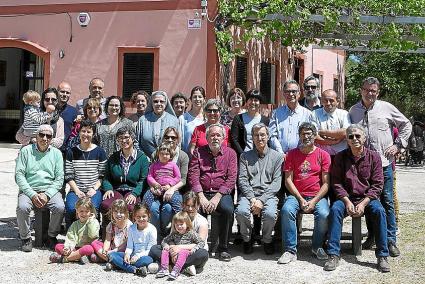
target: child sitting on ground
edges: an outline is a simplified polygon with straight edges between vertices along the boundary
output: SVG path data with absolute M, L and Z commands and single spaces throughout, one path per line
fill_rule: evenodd
M 109 255 L 113 252 L 124 252 L 126 248 L 128 235 L 128 231 L 129 227 L 133 224 L 129 219 L 129 213 L 126 202 L 122 199 L 116 199 L 112 204 L 109 210 L 108 215 L 111 221 L 106 228 L 106 237 L 104 243 L 99 240 L 94 240 L 91 245 L 96 253 L 91 256 L 91 262 L 107 262 L 109 259 Z M 112 270 L 112 265 L 108 262 L 106 265 L 106 271 Z
M 147 207 L 141 204 L 136 204 L 133 211 L 133 218 L 134 224 L 129 227 L 128 234 L 127 244 L 125 252 L 114 252 L 110 253 L 109 258 L 110 262 L 117 267 L 127 272 L 136 274 L 145 277 L 149 269 L 150 274 L 153 270 L 157 270 L 157 265 L 150 265 L 153 263 L 153 259 L 148 255 L 151 247 L 157 243 L 157 232 L 155 227 L 149 223 L 150 213 Z
M 46 108 L 46 112 L 42 112 L 40 109 L 40 104 L 41 96 L 35 91 L 30 90 L 23 94 L 23 100 L 25 104 L 24 109 L 24 118 L 22 126 L 23 131 L 23 135 L 27 137 L 26 144 L 31 143 L 32 139 L 35 138 L 35 133 L 38 128 L 41 124 L 48 124 L 52 118 L 55 107 L 52 105 L 48 105 Z
M 204 247 L 205 242 L 197 233 L 192 230 L 192 223 L 189 216 L 186 212 L 182 211 L 173 216 L 171 232 L 168 236 L 164 238 L 161 244 L 163 248 L 161 256 L 161 266 L 156 276 L 158 278 L 168 276 L 168 280 L 175 280 L 179 276 L 183 266 L 190 255 L 197 250 Z M 169 266 L 170 256 L 173 263 L 175 264 L 170 274 L 169 272 Z
M 78 200 L 75 206 L 76 208 L 77 221 L 73 222 L 67 233 L 64 244 L 57 244 L 55 247 L 55 253 L 51 254 L 50 259 L 51 263 L 73 262 L 80 261 L 81 264 L 85 264 L 89 262 L 88 257 L 95 253 L 91 244 L 94 240 L 98 239 L 100 226 L 98 220 L 95 218 L 96 214 L 96 210 L 89 197 L 86 197 Z

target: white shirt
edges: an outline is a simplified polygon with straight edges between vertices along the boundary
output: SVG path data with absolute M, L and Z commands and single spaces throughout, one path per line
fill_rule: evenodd
M 207 237 L 206 235 L 204 250 L 205 248 L 208 252 L 208 242 L 207 244 L 208 236 L 208 220 L 204 217 L 198 213 L 197 214 L 192 222 L 193 228 L 194 231 L 199 234 L 199 231 L 201 226 L 205 226 L 207 229 Z

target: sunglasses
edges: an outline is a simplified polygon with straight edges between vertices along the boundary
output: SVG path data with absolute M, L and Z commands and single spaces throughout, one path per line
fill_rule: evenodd
M 164 135 L 164 140 L 171 140 L 169 139 L 173 140 L 177 140 L 177 137 L 175 136 Z
M 54 135 L 42 133 L 38 133 L 38 135 L 41 139 L 42 138 L 46 137 L 48 139 L 52 139 L 52 136 Z
M 285 90 L 284 93 L 289 94 L 295 94 L 299 92 L 299 90 Z
M 210 114 L 215 113 L 220 113 L 220 110 L 218 109 L 207 109 L 206 112 Z
M 359 134 L 350 134 L 349 136 L 348 134 L 348 139 L 351 140 L 353 140 L 355 138 L 359 140 L 361 137 L 361 135 Z
M 58 100 L 55 98 L 44 98 L 44 101 L 47 102 L 55 102 Z
M 317 89 L 317 86 L 313 85 L 308 85 L 304 87 L 306 88 L 304 89 L 309 90 L 309 89 L 313 90 Z

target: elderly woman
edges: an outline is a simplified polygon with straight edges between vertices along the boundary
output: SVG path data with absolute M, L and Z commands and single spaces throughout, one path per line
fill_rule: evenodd
M 80 123 L 79 135 L 80 139 L 80 144 L 69 149 L 66 154 L 65 171 L 65 180 L 71 188 L 66 197 L 65 208 L 66 209 L 65 218 L 67 229 L 76 219 L 76 212 L 75 205 L 79 198 L 90 197 L 93 204 L 98 211 L 102 200 L 102 195 L 100 189 L 104 175 L 106 162 L 107 160 L 105 151 L 100 147 L 92 143 L 96 128 L 95 123 L 89 120 L 85 120 Z
M 206 130 L 208 126 L 214 124 L 219 123 L 220 119 L 220 116 L 222 112 L 222 108 L 219 100 L 215 99 L 209 99 L 204 107 L 204 112 L 207 118 L 205 123 L 196 127 L 193 132 L 191 140 L 189 147 L 188 154 L 191 156 L 196 148 L 207 145 L 208 143 L 206 139 Z M 223 145 L 228 146 L 228 139 L 230 130 L 228 126 L 224 126 L 226 133 L 226 137 L 224 138 Z
M 200 205 L 199 199 L 198 195 L 191 191 L 186 193 L 183 197 L 183 207 L 182 211 L 187 212 L 192 221 L 193 229 L 205 242 L 204 248 L 199 249 L 189 256 L 186 261 L 183 267 L 185 273 L 191 275 L 195 275 L 201 273 L 208 259 L 208 246 L 207 242 L 208 236 L 208 223 L 207 219 L 197 212 L 199 211 Z M 162 248 L 161 245 L 156 245 L 151 248 L 149 254 L 155 261 L 159 262 L 161 257 Z M 177 245 L 170 249 L 170 253 L 174 258 L 178 254 L 180 250 L 184 249 L 188 249 L 187 245 Z
M 103 200 L 101 206 L 101 213 L 106 214 L 113 202 L 118 199 L 124 199 L 127 203 L 130 213 L 133 209 L 135 204 L 140 202 L 140 197 L 145 187 L 145 182 L 148 172 L 149 166 L 149 162 L 144 153 L 136 148 L 134 144 L 135 138 L 135 134 L 132 126 L 125 126 L 117 130 L 116 136 L 116 140 L 119 144 L 121 150 L 114 153 L 109 157 L 106 167 L 105 174 L 102 184 L 102 190 L 104 191 Z
M 252 89 L 247 93 L 246 98 L 246 105 L 247 112 L 242 113 L 235 116 L 233 120 L 231 128 L 230 141 L 231 146 L 236 152 L 239 157 L 242 153 L 253 149 L 253 139 L 251 131 L 254 125 L 261 122 L 268 126 L 270 119 L 260 114 L 260 105 L 263 100 L 261 93 L 257 89 Z
M 133 107 L 136 106 L 136 113 L 133 114 L 128 117 L 131 121 L 136 122 L 140 119 L 140 117 L 144 115 L 145 113 L 149 97 L 148 93 L 142 90 L 140 90 L 132 94 L 131 100 L 130 100 Z
M 107 117 L 99 122 L 97 125 L 97 140 L 100 146 L 104 149 L 106 153 L 108 158 L 115 152 L 119 149 L 117 144 L 117 140 L 115 139 L 117 131 L 122 127 L 128 126 L 132 128 L 133 122 L 125 117 L 125 107 L 121 97 L 115 96 L 111 96 L 106 99 L 105 105 Z
M 171 160 L 178 166 L 181 176 L 181 181 L 168 189 L 163 195 L 162 200 L 157 200 L 150 206 L 151 218 L 151 223 L 156 226 L 158 234 L 165 235 L 166 228 L 171 221 L 173 215 L 181 210 L 181 195 L 185 189 L 189 159 L 186 153 L 179 148 L 178 146 L 180 142 L 180 136 L 176 128 L 172 127 L 168 127 L 164 132 L 164 135 L 162 139 L 162 143 L 169 144 L 174 150 L 174 155 Z M 178 202 L 170 202 L 173 200 L 171 199 L 178 200 Z M 153 155 L 155 156 L 155 151 Z
M 230 109 L 224 112 L 221 116 L 220 122 L 221 124 L 226 126 L 231 127 L 233 119 L 238 115 L 245 112 L 246 111 L 242 108 L 245 103 L 245 97 L 244 93 L 241 89 L 237 88 L 232 88 L 229 92 L 226 98 L 226 104 Z
M 64 121 L 56 111 L 54 115 L 50 121 L 50 125 L 52 128 L 54 133 L 50 143 L 53 147 L 60 149 L 64 142 Z M 56 88 L 50 87 L 43 91 L 41 98 L 41 103 L 40 110 L 45 113 L 48 105 L 53 105 L 56 107 L 59 98 L 59 94 Z M 15 138 L 19 143 L 27 145 L 29 142 L 28 137 L 23 134 L 23 128 L 21 127 L 16 134 Z
M 183 114 L 184 122 L 183 121 L 182 140 L 182 149 L 187 152 L 188 150 L 193 131 L 198 126 L 204 123 L 205 121 L 203 110 L 204 105 L 206 97 L 204 88 L 200 86 L 197 86 L 192 89 L 190 97 L 191 107 L 190 111 Z
M 179 121 L 175 114 L 167 95 L 164 91 L 157 91 L 152 93 L 145 113 L 138 121 L 136 129 L 136 137 L 137 137 L 140 149 L 144 151 L 147 156 L 152 159 L 152 153 L 156 150 L 160 143 L 165 129 L 170 126 L 179 129 Z

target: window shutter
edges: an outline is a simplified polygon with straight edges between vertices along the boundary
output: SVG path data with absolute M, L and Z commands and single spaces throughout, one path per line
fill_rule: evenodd
M 131 98 L 132 93 L 136 91 L 141 90 L 145 91 L 149 94 L 153 92 L 154 66 L 154 53 L 124 53 L 123 80 L 123 99 L 128 102 Z
M 264 97 L 264 103 L 268 104 L 271 103 L 271 93 L 272 88 L 271 87 L 272 63 L 263 62 L 261 63 L 260 78 L 260 91 L 261 93 Z
M 245 57 L 241 57 L 237 56 L 236 59 L 236 82 L 235 86 L 241 89 L 246 95 L 247 89 L 247 71 L 248 59 Z

